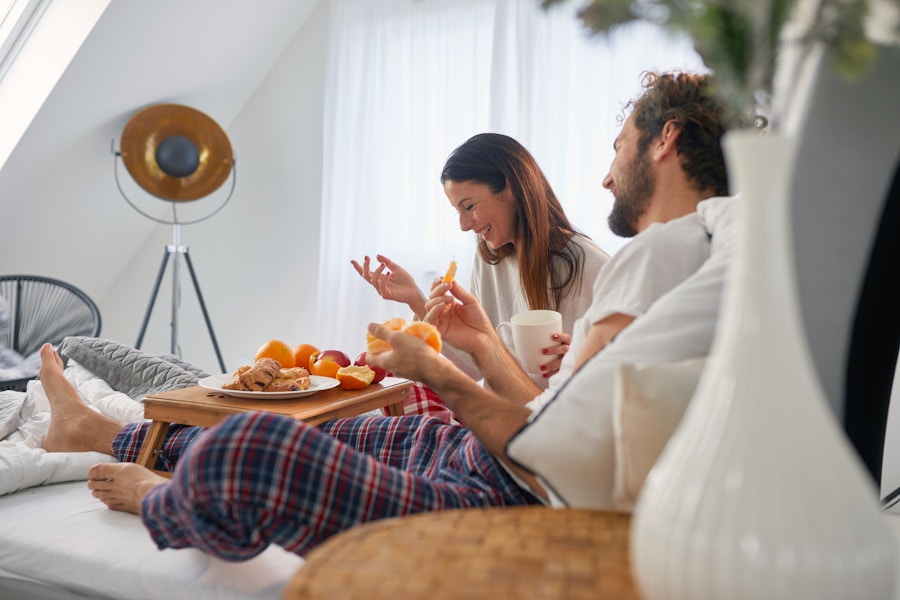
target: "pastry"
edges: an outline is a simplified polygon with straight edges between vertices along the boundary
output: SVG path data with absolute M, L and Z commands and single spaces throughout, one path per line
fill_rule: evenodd
M 282 369 L 278 361 L 268 358 L 262 358 L 252 366 L 240 366 L 235 372 L 231 380 L 221 387 L 226 390 L 268 392 L 302 391 L 309 388 L 311 383 L 308 371 L 301 367 Z

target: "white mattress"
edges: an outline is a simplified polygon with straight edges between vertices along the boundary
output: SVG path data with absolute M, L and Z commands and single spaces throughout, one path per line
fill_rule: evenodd
M 92 598 L 147 599 L 169 600 L 173 598 L 212 599 L 278 598 L 283 588 L 303 562 L 301 558 L 274 546 L 249 561 L 231 563 L 216 559 L 192 549 L 176 550 L 158 550 L 137 516 L 110 510 L 92 496 L 82 480 L 26 489 L 0 498 L 0 578 L 0 597 L 22 597 L 22 581 L 42 583 L 44 588 L 31 588 L 32 597 L 53 597 L 51 590 L 65 590 L 67 597 L 76 594 Z

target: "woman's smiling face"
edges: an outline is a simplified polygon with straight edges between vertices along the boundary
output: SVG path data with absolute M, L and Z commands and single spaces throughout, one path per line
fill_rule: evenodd
M 508 185 L 498 194 L 493 193 L 487 185 L 468 181 L 460 182 L 449 180 L 444 183 L 444 191 L 451 204 L 458 212 L 461 231 L 473 231 L 490 247 L 495 250 L 507 244 L 513 244 L 515 240 L 515 226 L 516 216 L 515 203 Z

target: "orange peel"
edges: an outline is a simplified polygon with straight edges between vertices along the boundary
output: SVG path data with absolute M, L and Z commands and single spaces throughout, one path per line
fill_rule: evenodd
M 375 371 L 366 365 L 360 366 L 350 365 L 352 366 L 342 367 L 336 371 L 335 378 L 340 382 L 339 387 L 343 389 L 352 390 L 356 390 L 365 388 L 373 382 L 375 377 Z

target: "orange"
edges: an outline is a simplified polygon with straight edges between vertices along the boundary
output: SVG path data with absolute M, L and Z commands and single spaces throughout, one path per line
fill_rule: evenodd
M 364 388 L 373 382 L 375 375 L 375 371 L 369 367 L 365 366 L 351 366 L 343 367 L 337 370 L 335 377 L 340 383 L 339 387 L 343 389 L 352 390 L 356 390 Z
M 280 340 L 270 340 L 261 346 L 254 357 L 254 361 L 258 361 L 262 358 L 270 358 L 279 362 L 283 368 L 292 368 L 296 366 L 292 348 L 287 344 Z
M 451 260 L 448 268 L 443 278 L 443 283 L 449 283 L 453 281 L 457 270 L 457 265 L 455 260 Z
M 367 352 L 375 354 L 389 350 L 390 348 L 389 344 L 368 332 L 366 333 L 367 347 Z M 389 320 L 383 323 L 383 325 L 394 331 L 400 331 L 406 324 L 405 319 L 397 317 Z
M 442 342 L 440 334 L 436 327 L 429 323 L 422 321 L 412 321 L 402 329 L 404 333 L 418 337 L 423 340 L 437 352 L 441 352 Z
M 295 362 L 295 366 L 308 368 L 310 361 L 310 357 L 314 352 L 318 353 L 320 350 L 311 344 L 301 344 L 294 347 L 292 350 Z
M 318 358 L 320 353 L 316 352 L 311 357 L 311 363 L 309 369 L 311 375 L 335 378 L 338 371 L 342 366 L 340 364 L 332 360 L 320 359 Z
M 384 323 L 384 325 L 395 331 L 400 331 L 418 337 L 423 340 L 432 347 L 435 351 L 440 352 L 442 347 L 442 340 L 439 332 L 432 324 L 422 321 L 414 321 L 407 323 L 401 318 L 395 318 Z M 375 354 L 391 349 L 388 343 L 367 332 L 367 352 Z

